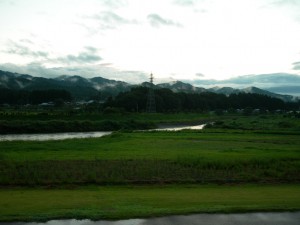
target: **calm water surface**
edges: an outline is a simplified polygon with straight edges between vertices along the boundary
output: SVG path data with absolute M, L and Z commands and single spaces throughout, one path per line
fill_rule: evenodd
M 166 127 L 155 129 L 153 130 L 162 131 L 177 131 L 187 129 L 195 130 L 199 130 L 203 129 L 206 124 L 200 124 L 202 125 L 188 126 L 172 126 Z
M 61 140 L 79 138 L 95 138 L 100 137 L 111 134 L 113 132 L 105 132 L 102 131 L 98 132 L 73 132 L 61 133 L 39 134 L 14 134 L 0 135 L 0 141 L 40 141 L 57 140 Z M 203 125 L 191 126 L 171 126 L 163 128 L 155 129 L 153 130 L 162 131 L 177 131 L 185 129 L 195 129 L 193 130 L 199 129 L 197 130 L 202 129 L 205 125 L 204 123 Z
M 66 133 L 61 133 L 41 134 L 16 134 L 0 135 L 0 141 L 14 141 L 18 140 L 25 141 L 38 141 L 57 140 L 61 140 L 79 138 L 91 138 L 102 137 L 102 136 L 111 134 L 113 132 L 70 132 Z
M 45 223 L 26 223 L 22 222 L 10 223 L 0 223 L 0 225 L 300 225 L 300 212 L 284 212 L 282 213 L 256 213 L 234 214 L 204 214 L 181 216 L 172 216 L 156 218 L 142 219 L 134 219 L 114 221 L 101 221 L 79 220 L 55 220 L 49 221 Z

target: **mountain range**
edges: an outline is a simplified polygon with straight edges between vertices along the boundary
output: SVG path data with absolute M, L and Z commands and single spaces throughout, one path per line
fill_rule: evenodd
M 17 90 L 35 90 L 58 89 L 64 89 L 70 92 L 74 99 L 79 100 L 87 100 L 94 96 L 100 95 L 100 98 L 104 99 L 111 95 L 114 96 L 121 92 L 127 91 L 131 88 L 140 85 L 133 85 L 125 82 L 107 79 L 102 77 L 86 78 L 77 75 L 71 76 L 64 75 L 54 78 L 35 77 L 30 75 L 14 73 L 0 70 L 0 88 L 3 88 Z M 228 95 L 236 93 L 252 93 L 261 94 L 281 99 L 285 101 L 295 101 L 300 100 L 300 98 L 292 95 L 280 94 L 285 90 L 289 89 L 290 92 L 297 92 L 300 86 L 294 85 L 300 83 L 300 76 L 285 74 L 277 74 L 277 78 L 283 85 L 270 87 L 266 90 L 261 89 L 253 86 L 241 89 L 230 87 L 209 87 L 211 88 L 197 87 L 181 81 L 176 81 L 154 85 L 155 88 L 167 88 L 175 92 L 198 93 L 211 92 Z M 222 83 L 229 84 L 234 84 L 241 83 L 246 84 L 275 82 L 276 75 L 273 74 L 269 75 L 260 75 L 239 77 L 224 81 L 206 80 L 201 80 L 203 85 L 213 84 L 218 85 Z M 147 86 L 151 85 L 148 81 L 141 84 L 141 86 Z M 279 93 L 274 93 L 277 89 Z M 274 89 L 274 92 L 269 91 Z
M 201 86 L 207 88 L 215 86 L 230 87 L 241 88 L 245 88 L 250 86 L 254 86 L 268 91 L 273 92 L 280 94 L 286 94 L 291 95 L 300 96 L 300 76 L 295 74 L 283 73 L 274 73 L 270 74 L 250 75 L 240 76 L 228 79 L 222 80 L 203 79 L 193 80 L 193 84 L 197 86 Z
M 96 77 L 89 79 L 84 78 L 76 75 L 70 76 L 63 75 L 55 78 L 51 78 L 35 77 L 25 74 L 21 74 L 8 72 L 0 70 L 0 88 L 4 88 L 16 90 L 36 90 L 59 89 L 63 89 L 69 91 L 73 97 L 77 100 L 86 100 L 93 96 L 98 95 L 100 90 L 104 98 L 111 95 L 115 95 L 122 91 L 126 91 L 130 89 L 131 85 L 125 82 L 118 81 L 106 79 L 101 77 Z

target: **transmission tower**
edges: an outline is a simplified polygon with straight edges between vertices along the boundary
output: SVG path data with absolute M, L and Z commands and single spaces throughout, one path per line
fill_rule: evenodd
M 155 98 L 153 86 L 154 86 L 153 81 L 154 78 L 152 72 L 150 75 L 150 86 L 149 86 L 147 102 L 146 111 L 149 113 L 156 113 L 156 109 Z

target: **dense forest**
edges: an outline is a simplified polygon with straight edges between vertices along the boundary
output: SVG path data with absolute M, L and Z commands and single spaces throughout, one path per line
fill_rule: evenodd
M 241 109 L 246 109 L 248 108 L 264 110 L 299 110 L 300 102 L 285 102 L 279 99 L 259 94 L 250 94 L 244 93 L 232 94 L 228 96 L 223 94 L 218 94 L 210 92 L 194 93 L 174 92 L 166 88 L 161 88 L 154 91 L 155 95 L 156 111 L 159 112 L 173 112 L 196 111 L 218 110 Z M 21 105 L 31 104 L 34 105 L 51 102 L 56 105 L 63 105 L 63 103 L 72 101 L 72 96 L 68 91 L 61 89 L 39 90 L 27 91 L 29 90 L 20 90 L 0 89 L 0 104 Z M 129 91 L 120 93 L 114 97 L 108 97 L 105 103 L 99 108 L 104 109 L 113 109 L 130 112 L 146 112 L 147 98 L 149 90 L 147 87 L 135 87 Z M 97 101 L 96 96 L 90 98 Z
M 56 89 L 44 90 L 35 90 L 31 91 L 25 90 L 0 89 L 0 104 L 22 105 L 29 104 L 38 104 L 50 102 L 53 102 L 58 104 L 62 102 L 71 101 L 72 99 L 71 94 L 65 90 Z
M 295 110 L 299 109 L 300 103 L 288 103 L 276 98 L 273 98 L 265 95 L 241 93 L 237 94 L 226 95 L 207 92 L 197 94 L 193 93 L 175 93 L 168 89 L 163 88 L 155 90 L 155 99 L 157 112 L 168 112 L 191 111 L 221 110 L 236 109 L 244 109 L 248 108 L 266 110 L 275 110 L 280 109 L 291 110 Z M 104 108 L 107 107 L 121 108 L 127 111 L 137 111 L 141 112 L 146 110 L 148 88 L 142 87 L 131 88 L 130 92 L 124 92 L 119 94 L 114 98 L 109 98 L 106 102 Z

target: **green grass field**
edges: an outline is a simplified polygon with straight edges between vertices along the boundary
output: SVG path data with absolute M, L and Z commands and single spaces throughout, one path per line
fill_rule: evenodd
M 98 184 L 156 183 L 238 183 L 242 182 L 287 183 L 300 182 L 300 142 L 299 135 L 286 133 L 269 134 L 244 131 L 235 131 L 231 132 L 219 130 L 209 131 L 151 132 L 116 133 L 102 138 L 39 142 L 29 141 L 12 141 L 0 142 L 0 154 L 1 158 L 0 171 L 0 184 L 5 185 L 41 185 L 62 184 L 66 183 L 77 184 L 89 183 Z
M 33 141 L 4 141 L 0 143 L 0 221 L 32 220 L 45 220 L 57 218 L 69 218 L 112 219 L 206 212 L 286 211 L 291 210 L 300 210 L 300 142 L 299 119 L 276 115 L 274 116 L 263 116 L 239 117 L 233 116 L 219 117 L 215 124 L 209 128 L 199 131 L 162 132 L 122 131 L 100 138 L 37 142 Z M 180 123 L 192 123 L 205 120 L 199 115 L 181 114 L 172 116 L 150 115 L 155 122 L 170 123 L 176 121 Z M 212 119 L 206 115 L 206 119 Z
M 41 142 L 33 141 L 8 141 L 0 142 L 0 153 L 1 159 L 20 161 L 49 160 L 92 160 L 97 159 L 102 160 L 125 159 L 168 159 L 189 158 L 194 159 L 199 157 L 204 159 L 215 160 L 221 159 L 222 161 L 238 159 L 240 160 L 247 159 L 268 158 L 266 159 L 287 158 L 299 159 L 299 151 L 300 141 L 298 133 L 270 133 L 261 132 L 217 130 L 203 130 L 205 131 L 155 132 L 129 132 L 131 133 L 118 132 L 111 135 L 100 138 L 82 139 L 75 139 L 59 141 L 45 141 Z
M 114 219 L 144 217 L 177 214 L 199 213 L 208 212 L 223 212 L 227 213 L 234 212 L 265 211 L 291 211 L 300 209 L 300 190 L 298 185 L 279 185 L 275 186 L 265 185 L 239 185 L 235 186 L 195 185 L 178 185 L 174 186 L 90 186 L 73 189 L 42 189 L 38 188 L 30 189 L 0 189 L 0 221 L 29 221 L 46 220 L 58 218 L 75 218 L 80 219 L 85 218 L 96 219 Z

